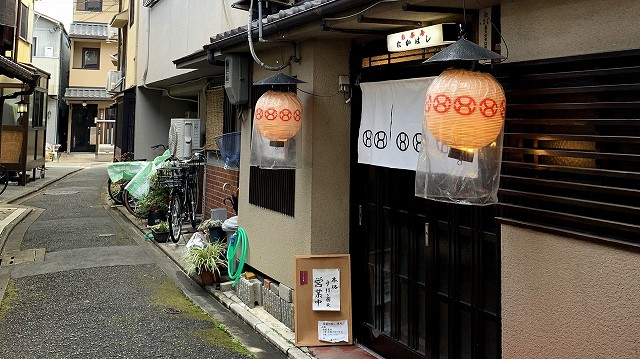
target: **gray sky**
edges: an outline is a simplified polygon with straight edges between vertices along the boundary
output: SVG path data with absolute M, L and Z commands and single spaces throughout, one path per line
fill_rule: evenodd
M 72 21 L 73 15 L 73 8 L 74 0 L 35 0 L 35 11 L 43 14 L 47 16 L 55 19 L 63 23 L 67 31 L 69 30 L 69 26 Z

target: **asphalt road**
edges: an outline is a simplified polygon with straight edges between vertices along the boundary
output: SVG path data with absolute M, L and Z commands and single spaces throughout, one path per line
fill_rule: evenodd
M 0 358 L 245 358 L 254 355 L 263 358 L 285 358 L 283 354 L 211 298 L 207 310 L 216 320 L 206 313 L 185 296 L 183 289 L 192 296 L 205 297 L 206 293 L 196 286 L 150 243 L 146 243 L 116 212 L 106 206 L 106 171 L 104 165 L 86 169 L 23 201 L 22 205 L 44 209 L 33 213 L 7 240 L 22 250 L 46 248 L 44 261 L 1 268 L 0 276 L 10 276 L 0 308 Z

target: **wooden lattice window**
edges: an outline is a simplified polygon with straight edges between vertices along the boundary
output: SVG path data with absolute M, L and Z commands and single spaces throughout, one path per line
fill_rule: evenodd
M 640 50 L 509 64 L 498 67 L 498 78 L 505 86 L 508 100 L 500 194 L 503 221 L 510 223 L 577 237 L 619 242 L 640 246 L 640 119 L 639 114 L 640 105 Z

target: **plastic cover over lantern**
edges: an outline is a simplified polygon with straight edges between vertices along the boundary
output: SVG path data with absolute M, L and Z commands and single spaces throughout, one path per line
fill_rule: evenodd
M 503 128 L 506 105 L 504 90 L 491 74 L 463 69 L 448 69 L 432 82 L 425 97 L 425 107 L 422 134 L 422 146 L 419 154 L 416 175 L 416 195 L 428 199 L 465 204 L 485 205 L 497 203 L 497 193 L 499 184 L 502 148 Z M 477 54 L 472 51 L 488 51 L 464 39 L 462 39 L 433 57 L 443 53 L 460 51 L 454 45 L 464 46 L 463 56 L 470 54 L 481 59 L 491 59 L 498 55 Z M 479 60 L 476 58 L 459 58 L 454 56 L 453 60 Z
M 301 102 L 295 93 L 285 90 L 288 86 L 304 82 L 294 78 L 280 73 L 271 77 L 255 83 L 257 85 L 272 85 L 272 89 L 264 93 L 257 101 L 254 109 L 251 154 L 251 165 L 267 168 L 296 168 L 295 135 L 299 132 L 302 126 L 303 107 Z

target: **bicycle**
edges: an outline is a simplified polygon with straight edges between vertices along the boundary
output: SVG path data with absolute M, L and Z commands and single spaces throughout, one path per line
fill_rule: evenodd
M 129 192 L 125 190 L 125 187 L 137 172 L 147 165 L 146 159 L 141 159 L 133 160 L 133 153 L 128 152 L 121 155 L 121 162 L 114 158 L 114 163 L 125 163 L 132 168 L 122 169 L 117 170 L 119 179 L 116 182 L 112 181 L 112 175 L 110 172 L 107 186 L 109 195 L 113 202 L 118 205 L 124 205 L 128 212 L 137 218 L 144 218 L 136 211 L 137 205 L 137 199 L 129 194 Z M 158 144 L 150 147 L 155 150 L 162 147 L 163 151 L 167 149 L 167 146 L 163 144 Z
M 188 219 L 193 229 L 197 228 L 196 215 L 196 201 L 198 197 L 198 168 L 203 165 L 204 148 L 196 150 L 190 159 L 182 161 L 173 160 L 172 165 L 167 167 L 158 169 L 158 178 L 161 185 L 170 190 L 169 197 L 169 211 L 168 215 L 169 233 L 172 241 L 176 244 L 179 240 L 182 232 L 182 225 L 184 220 Z

